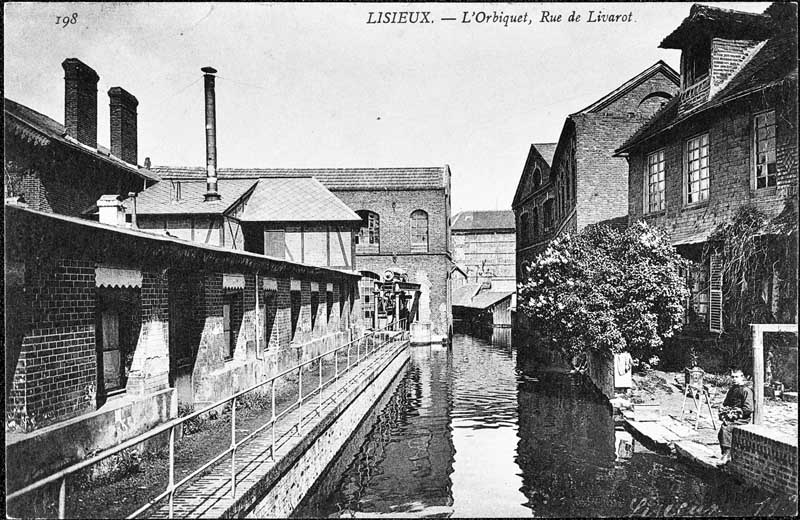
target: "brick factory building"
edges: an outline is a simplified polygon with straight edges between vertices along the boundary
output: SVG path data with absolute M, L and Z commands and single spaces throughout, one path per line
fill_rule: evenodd
M 614 156 L 615 149 L 637 130 L 678 91 L 678 74 L 664 62 L 659 61 L 587 107 L 567 117 L 554 150 L 551 145 L 532 145 L 518 185 L 513 205 L 517 226 L 517 261 L 518 269 L 544 249 L 550 240 L 561 233 L 579 231 L 588 225 L 603 221 L 625 223 L 628 209 L 628 168 L 625 160 Z
M 69 215 L 79 215 L 94 208 L 95 202 L 106 193 L 125 194 L 137 192 L 157 182 L 159 178 L 151 172 L 137 165 L 137 99 L 119 86 L 109 89 L 111 149 L 97 145 L 97 85 L 99 77 L 95 71 L 78 59 L 70 58 L 62 63 L 65 76 L 65 106 L 64 125 L 26 106 L 8 99 L 4 99 L 4 198 L 22 198 L 32 209 Z
M 361 312 L 356 290 L 360 275 L 352 270 L 316 267 L 112 225 L 46 213 L 6 203 L 6 440 L 8 466 L 26 470 L 11 477 L 18 483 L 54 471 L 92 451 L 112 446 L 177 415 L 178 406 L 206 405 L 244 389 L 322 351 L 345 343 L 360 326 Z
M 451 334 L 452 324 L 450 275 L 453 266 L 450 241 L 450 223 L 451 199 L 449 166 L 425 168 L 353 168 L 331 169 L 245 169 L 219 168 L 217 172 L 220 186 L 229 181 L 235 182 L 272 177 L 313 177 L 363 219 L 356 238 L 355 252 L 358 268 L 363 274 L 361 297 L 367 324 L 371 319 L 373 280 L 379 277 L 388 269 L 400 269 L 408 273 L 408 282 L 420 284 L 421 292 L 419 299 L 417 321 L 431 324 L 432 334 L 445 339 Z M 152 168 L 165 182 L 198 181 L 206 176 L 203 168 L 165 166 Z
M 681 49 L 681 92 L 618 149 L 619 155 L 627 157 L 629 164 L 629 219 L 667 228 L 679 252 L 695 263 L 690 276 L 692 303 L 686 334 L 708 339 L 723 331 L 723 311 L 728 302 L 722 300 L 721 285 L 710 283 L 720 278 L 721 262 L 703 260 L 703 249 L 716 226 L 730 220 L 740 207 L 753 206 L 765 213 L 771 222 L 763 238 L 788 241 L 792 266 L 785 265 L 786 259 L 764 258 L 764 278 L 754 282 L 772 319 L 779 323 L 797 323 L 797 206 L 798 184 L 797 99 L 797 13 L 795 4 L 773 4 L 762 14 L 738 12 L 695 4 L 682 24 L 661 42 L 661 48 Z
M 515 246 L 516 238 L 514 212 L 508 210 L 501 211 L 465 211 L 454 215 L 452 225 L 453 261 L 463 269 L 467 270 L 467 282 L 472 284 L 488 281 L 494 291 L 516 291 L 515 258 Z

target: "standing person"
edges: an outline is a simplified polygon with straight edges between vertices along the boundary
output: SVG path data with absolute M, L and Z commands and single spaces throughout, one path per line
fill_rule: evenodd
M 722 464 L 727 463 L 730 458 L 730 450 L 733 426 L 737 425 L 748 424 L 754 408 L 753 401 L 753 392 L 749 387 L 745 386 L 745 378 L 741 369 L 737 368 L 732 368 L 730 373 L 733 380 L 733 386 L 729 389 L 719 413 L 722 424 L 718 436 L 722 453 Z

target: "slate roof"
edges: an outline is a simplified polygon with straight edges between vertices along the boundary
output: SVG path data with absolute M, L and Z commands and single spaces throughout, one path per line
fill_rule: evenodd
M 552 161 L 555 154 L 556 148 L 558 143 L 535 143 L 531 145 L 534 146 L 542 157 L 546 161 L 548 165 L 552 166 Z
M 52 140 L 92 155 L 109 164 L 151 181 L 157 181 L 161 178 L 151 171 L 126 162 L 111 154 L 109 149 L 100 145 L 94 149 L 67 135 L 65 126 L 49 117 L 17 102 L 4 97 L 4 113 L 5 131 L 15 133 L 23 138 L 46 146 Z
M 514 291 L 502 291 L 480 290 L 481 284 L 467 284 L 453 289 L 452 302 L 453 307 L 454 306 L 485 310 L 506 298 L 510 298 L 514 293 Z
M 454 232 L 463 231 L 494 230 L 506 230 L 510 232 L 515 232 L 515 217 L 513 211 L 509 210 L 502 210 L 498 211 L 466 211 L 458 213 L 453 219 L 451 230 Z
M 635 145 L 660 133 L 698 114 L 725 104 L 746 95 L 783 84 L 797 83 L 797 35 L 790 30 L 767 41 L 742 67 L 723 88 L 708 100 L 682 115 L 677 115 L 681 96 L 676 96 L 663 107 L 616 151 L 617 154 L 626 152 Z
M 443 189 L 446 185 L 446 178 L 448 174 L 448 166 L 440 167 L 374 168 L 305 168 L 291 169 L 237 168 L 218 168 L 217 173 L 219 178 L 256 178 L 273 176 L 286 177 L 292 176 L 315 177 L 329 190 L 390 190 L 413 189 Z M 166 179 L 205 179 L 205 169 L 201 167 L 184 167 L 156 166 L 151 169 Z
M 136 208 L 137 214 L 147 215 L 168 214 L 222 214 L 230 211 L 237 202 L 246 199 L 245 210 L 239 217 L 241 221 L 264 222 L 306 222 L 315 221 L 362 222 L 360 217 L 315 179 L 310 177 L 271 177 L 256 179 L 225 179 L 219 181 L 217 190 L 221 198 L 217 201 L 205 201 L 206 181 L 188 180 L 165 180 L 137 195 Z M 175 184 L 180 182 L 181 198 L 178 202 L 174 199 Z M 124 203 L 128 211 L 132 209 L 132 199 L 126 199 Z
M 265 256 L 261 254 L 200 243 L 126 227 L 114 226 L 74 217 L 44 212 L 5 203 L 4 212 L 9 239 L 7 245 L 10 258 L 26 255 L 34 242 L 36 250 L 77 252 L 96 261 L 128 264 L 132 262 L 153 261 L 187 265 L 198 265 L 235 272 L 239 270 L 285 273 L 296 273 L 307 276 L 318 276 L 343 275 L 358 278 L 360 273 L 345 269 L 304 264 Z
M 309 177 L 286 177 L 282 178 L 263 178 L 258 180 L 256 188 L 248 199 L 244 213 L 240 218 L 243 221 L 289 221 L 293 222 L 310 221 L 341 221 L 362 222 L 361 218 L 338 198 L 328 190 L 316 179 Z M 220 186 L 228 182 L 236 182 L 230 178 L 219 182 Z
M 714 36 L 730 39 L 762 39 L 768 37 L 771 29 L 771 19 L 768 15 L 755 13 L 737 11 L 699 4 L 695 4 L 691 7 L 689 16 L 682 21 L 681 25 L 677 28 L 661 42 L 660 48 L 668 48 L 681 49 L 693 40 L 698 33 L 714 34 Z
M 221 214 L 227 211 L 248 192 L 254 187 L 257 181 L 253 179 L 246 179 L 236 180 L 230 179 L 225 182 L 218 182 L 218 192 L 221 196 L 220 200 L 205 202 L 206 185 L 205 181 L 180 181 L 181 199 L 177 201 L 173 200 L 174 183 L 168 180 L 164 180 L 138 194 L 136 200 L 136 212 L 141 215 L 170 214 Z M 128 198 L 124 202 L 127 211 L 131 211 L 133 204 L 132 199 Z

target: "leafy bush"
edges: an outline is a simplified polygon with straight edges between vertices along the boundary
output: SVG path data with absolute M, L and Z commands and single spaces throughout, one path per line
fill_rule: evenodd
M 671 336 L 682 327 L 688 290 L 680 271 L 687 265 L 669 242 L 664 232 L 639 222 L 621 232 L 605 226 L 590 226 L 577 235 L 557 238 L 526 270 L 524 281 L 520 285 L 520 308 L 531 320 L 531 326 L 554 348 L 570 358 L 593 349 L 607 354 L 629 351 L 634 359 L 647 360 L 659 354 L 664 338 Z

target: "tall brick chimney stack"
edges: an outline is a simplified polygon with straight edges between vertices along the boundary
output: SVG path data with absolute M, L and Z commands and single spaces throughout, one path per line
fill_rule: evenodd
M 204 197 L 205 201 L 211 201 L 220 200 L 220 196 L 217 190 L 218 186 L 217 167 L 216 126 L 215 95 L 215 75 L 218 71 L 211 67 L 203 67 L 201 70 L 204 74 L 205 112 L 206 129 L 207 173 L 207 191 Z
M 137 165 L 137 112 L 138 100 L 130 93 L 120 87 L 112 87 L 108 92 L 110 103 L 110 139 L 111 153 L 126 162 Z
M 97 149 L 97 84 L 100 78 L 93 69 L 76 58 L 69 58 L 61 62 L 65 72 L 65 115 L 64 119 L 67 134 L 90 147 Z

